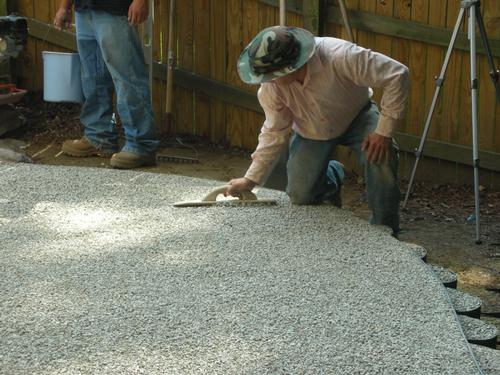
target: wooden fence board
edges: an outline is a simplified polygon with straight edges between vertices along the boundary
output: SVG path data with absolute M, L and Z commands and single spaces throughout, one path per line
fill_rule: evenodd
M 364 31 L 358 31 L 358 38 L 357 42 L 360 46 L 365 47 L 369 47 L 374 45 L 375 36 L 373 33 L 369 33 Z M 375 13 L 376 9 L 376 2 L 369 0 L 359 0 L 359 9 L 366 12 Z
M 205 0 L 194 0 L 194 71 L 198 74 L 209 77 L 210 75 L 210 65 L 206 63 L 210 60 L 210 25 L 209 12 L 210 2 Z M 207 138 L 210 132 L 210 100 L 207 95 L 199 93 L 194 93 L 194 98 L 195 114 L 194 118 L 195 124 L 195 134 Z
M 243 13 L 242 32 L 243 46 L 247 46 L 258 32 L 260 31 L 259 24 L 259 3 L 254 1 L 243 1 L 242 8 Z M 246 125 L 242 130 L 242 147 L 246 149 L 254 149 L 256 145 L 257 139 L 262 123 L 260 123 L 260 119 L 257 113 L 248 109 L 245 114 L 246 116 Z M 246 85 L 245 89 L 251 92 L 255 93 L 258 88 L 258 85 Z M 288 16 L 286 20 L 290 20 Z
M 276 25 L 280 21 L 276 18 L 278 17 L 277 10 L 276 8 L 268 5 L 262 4 L 259 7 L 259 24 L 261 25 L 260 29 L 264 29 L 264 28 Z
M 49 44 L 45 41 L 38 41 L 36 45 L 36 54 L 34 60 L 36 65 L 37 73 L 36 71 L 35 87 L 43 87 L 43 59 L 42 55 L 43 51 L 49 50 Z M 50 17 L 50 8 L 46 2 L 38 1 L 34 1 L 34 17 L 41 21 L 52 24 L 52 20 Z M 54 28 L 50 28 L 48 32 L 54 32 Z
M 487 60 L 484 56 L 480 56 L 478 64 L 479 74 L 479 128 L 479 143 L 481 148 L 492 151 L 499 150 L 500 140 L 500 116 L 496 114 L 500 106 L 496 104 L 495 90 L 489 74 L 490 70 Z M 489 38 L 500 38 L 500 2 L 482 1 L 483 17 L 487 34 Z M 496 67 L 500 66 L 500 59 L 495 59 Z M 490 110 L 496 106 L 497 111 Z
M 408 67 L 410 66 L 410 41 L 405 39 L 395 38 L 393 41 L 393 47 L 392 45 L 393 52 L 392 56 L 398 61 L 399 61 Z M 397 0 L 394 4 L 394 17 L 398 19 L 407 20 L 411 20 L 411 3 L 407 0 Z M 405 118 L 400 126 L 400 131 L 404 132 L 408 132 L 409 122 L 409 110 L 407 109 Z M 409 107 L 409 104 L 406 106 Z
M 177 56 L 178 66 L 186 70 L 193 70 L 193 0 L 183 0 L 181 1 L 176 1 L 177 31 Z M 178 134 L 189 134 L 193 133 L 193 115 L 194 111 L 193 104 L 193 92 L 176 86 L 175 88 L 176 96 L 176 119 L 175 124 Z
M 227 12 L 225 4 L 225 0 L 211 0 L 210 7 L 210 17 L 211 21 L 210 28 L 210 65 L 211 77 L 216 80 L 226 82 L 226 26 Z M 226 104 L 220 101 L 211 99 L 211 133 L 210 140 L 215 143 L 226 144 Z
M 243 46 L 242 39 L 243 39 L 242 28 L 243 17 L 242 10 L 242 0 L 227 0 L 228 11 L 227 30 L 227 42 L 228 48 L 227 59 L 228 61 L 226 69 L 226 81 L 232 85 L 246 90 L 246 85 L 240 80 L 237 71 L 237 61 Z M 232 105 L 228 105 L 227 108 L 226 127 L 227 131 L 226 135 L 233 145 L 237 147 L 242 147 L 242 140 L 243 136 L 242 131 L 245 127 L 247 123 L 247 118 L 242 109 Z
M 168 2 L 159 0 L 154 0 L 155 21 L 153 27 L 153 56 L 155 61 L 167 62 L 164 58 L 164 44 L 167 44 L 162 25 L 168 25 L 168 22 L 159 22 L 156 20 L 168 20 L 168 11 L 165 15 L 165 9 L 169 6 Z M 160 135 L 167 131 L 164 127 L 164 120 L 166 89 L 166 85 L 164 81 L 156 79 L 153 79 L 152 98 L 153 108 L 155 116 L 155 121 L 156 127 Z
M 428 113 L 436 90 L 436 82 L 434 78 L 438 77 L 444 60 L 444 51 L 442 47 L 432 45 L 428 45 L 427 56 L 425 90 L 425 105 L 422 109 L 426 117 Z M 446 1 L 440 1 L 432 4 L 432 10 L 429 11 L 429 25 L 442 27 L 446 27 Z M 435 109 L 433 119 L 433 124 L 430 129 L 429 134 L 429 138 L 437 139 L 441 139 L 441 127 L 437 125 L 440 124 L 442 120 L 443 108 L 443 100 L 439 100 Z
M 410 87 L 410 99 L 408 109 L 408 125 L 407 132 L 414 135 L 421 134 L 425 120 L 424 110 L 425 106 L 425 90 L 421 90 L 425 86 L 426 74 L 427 47 L 424 43 L 418 42 L 412 42 L 410 45 L 410 78 L 412 83 Z M 413 0 L 412 7 L 411 19 L 418 22 L 427 23 L 429 10 L 429 0 Z

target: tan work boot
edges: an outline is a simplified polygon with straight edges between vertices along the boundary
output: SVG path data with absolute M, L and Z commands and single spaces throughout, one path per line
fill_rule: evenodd
M 67 155 L 75 157 L 89 157 L 94 156 L 109 157 L 113 154 L 100 151 L 94 146 L 88 142 L 87 138 L 80 138 L 82 139 L 64 141 L 62 145 L 62 152 Z
M 152 166 L 156 164 L 155 156 L 154 154 L 148 155 L 142 155 L 129 152 L 125 151 L 120 152 L 115 154 L 111 157 L 110 164 L 113 168 L 124 169 L 132 169 L 141 167 L 146 166 Z

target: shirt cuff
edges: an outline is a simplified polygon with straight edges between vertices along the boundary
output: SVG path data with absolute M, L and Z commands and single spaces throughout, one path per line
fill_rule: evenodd
M 266 168 L 260 163 L 253 161 L 249 168 L 248 169 L 244 177 L 252 181 L 258 185 L 262 185 L 264 181 L 266 174 Z
M 375 130 L 375 133 L 381 135 L 385 137 L 391 138 L 399 122 L 399 120 L 397 120 L 386 115 L 382 114 L 381 115 L 378 124 Z

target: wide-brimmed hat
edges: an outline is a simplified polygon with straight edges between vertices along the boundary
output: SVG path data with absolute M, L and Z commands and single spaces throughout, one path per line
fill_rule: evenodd
M 240 77 L 245 83 L 252 84 L 258 84 L 270 81 L 289 74 L 299 69 L 306 64 L 309 59 L 314 55 L 315 49 L 315 42 L 314 37 L 309 31 L 296 27 L 274 26 L 265 29 L 260 32 L 243 51 L 240 56 L 238 62 L 238 72 Z

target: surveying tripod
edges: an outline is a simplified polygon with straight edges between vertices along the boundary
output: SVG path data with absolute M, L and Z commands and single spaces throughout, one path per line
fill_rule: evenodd
M 466 9 L 469 13 L 468 26 L 468 35 L 470 42 L 470 64 L 472 120 L 473 165 L 474 171 L 475 220 L 476 228 L 476 244 L 481 244 L 480 225 L 480 208 L 479 185 L 479 168 L 480 164 L 478 146 L 478 96 L 477 65 L 476 34 L 476 26 L 478 26 L 482 42 L 487 58 L 490 70 L 490 76 L 495 87 L 497 101 L 500 103 L 499 71 L 496 69 L 483 20 L 480 11 L 480 0 L 461 0 L 461 7 L 448 49 L 445 58 L 440 75 L 436 80 L 436 89 L 420 142 L 419 146 L 415 153 L 416 159 L 411 175 L 403 205 L 405 209 L 410 195 L 419 161 L 422 155 L 425 142 L 440 92 L 444 82 L 446 72 L 450 59 Z

